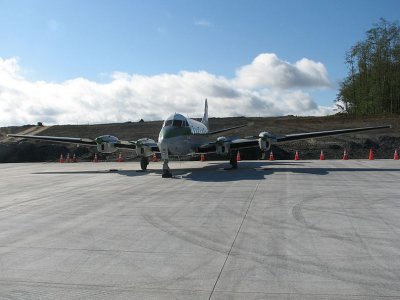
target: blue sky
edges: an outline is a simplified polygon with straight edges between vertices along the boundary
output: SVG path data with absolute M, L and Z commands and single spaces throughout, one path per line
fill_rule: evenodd
M 41 119 L 50 123 L 78 123 L 134 120 L 143 116 L 148 119 L 161 119 L 172 110 L 178 109 L 187 114 L 201 114 L 203 99 L 209 97 L 211 116 L 235 115 L 326 114 L 337 92 L 337 83 L 347 75 L 347 69 L 344 63 L 345 52 L 357 41 L 363 39 L 367 30 L 382 17 L 390 21 L 399 20 L 400 0 L 363 1 L 313 1 L 267 1 L 210 1 L 157 0 L 141 1 L 74 1 L 40 1 L 0 0 L 0 67 L 4 70 L 0 88 L 0 113 L 8 116 L 0 125 L 13 125 Z M 79 118 L 70 111 L 69 118 L 63 105 L 67 101 L 84 111 Z M 108 114 L 98 112 L 88 119 L 86 108 L 103 109 L 114 105 L 118 107 Z M 285 66 L 285 74 L 270 72 L 273 65 Z M 227 94 L 213 93 L 214 86 L 230 90 Z M 261 81 L 268 76 L 282 79 L 285 84 L 274 81 Z M 190 80 L 210 85 L 209 89 L 203 89 Z M 247 79 L 239 78 L 239 71 L 245 68 Z M 255 59 L 265 53 L 258 65 L 252 65 Z M 279 76 L 299 77 L 296 82 Z M 213 98 L 220 114 L 213 112 Z M 304 57 L 309 63 L 297 68 Z M 260 76 L 256 83 L 249 84 L 255 75 Z M 235 111 L 226 107 L 234 104 L 239 108 Z M 19 103 L 18 110 L 12 108 L 11 103 Z M 154 85 L 157 91 L 150 89 L 149 85 Z M 299 76 L 311 76 L 306 80 Z M 78 103 L 82 98 L 86 99 L 84 103 Z M 157 112 L 153 105 L 160 107 Z M 317 82 L 310 82 L 311 77 Z

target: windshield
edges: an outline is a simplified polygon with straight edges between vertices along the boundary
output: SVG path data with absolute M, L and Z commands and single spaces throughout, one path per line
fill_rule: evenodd
M 177 114 L 176 114 L 172 116 L 165 120 L 164 125 L 165 127 L 169 126 L 180 127 L 189 127 L 188 120 L 187 122 L 186 118 L 181 115 Z

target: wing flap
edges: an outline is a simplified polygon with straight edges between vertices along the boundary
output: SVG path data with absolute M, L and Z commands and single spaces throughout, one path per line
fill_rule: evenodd
M 114 143 L 114 145 L 116 148 L 123 149 L 129 149 L 134 150 L 136 149 L 136 145 L 132 143 L 126 142 L 125 144 L 125 141 L 121 141 L 118 143 Z
M 258 140 L 252 139 L 236 139 L 231 141 L 230 146 L 231 149 L 237 149 L 250 148 L 255 147 L 259 145 Z
M 207 143 L 209 144 L 200 145 L 202 146 L 198 147 L 197 151 L 194 152 L 198 153 L 211 153 L 216 152 L 216 144 L 214 143 Z

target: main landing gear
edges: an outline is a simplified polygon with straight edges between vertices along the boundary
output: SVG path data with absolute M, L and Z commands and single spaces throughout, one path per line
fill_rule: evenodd
M 231 151 L 230 154 L 230 164 L 232 169 L 237 169 L 238 167 L 237 159 L 237 155 L 238 151 Z
M 162 178 L 171 178 L 172 176 L 172 172 L 171 174 L 170 169 L 168 165 L 168 159 L 164 159 L 162 174 Z M 140 163 L 142 172 L 146 171 L 149 164 L 149 158 L 147 157 L 141 157 L 141 159 Z
M 147 169 L 148 163 L 149 165 L 149 161 L 148 157 L 141 157 L 141 161 L 140 163 L 142 171 L 146 171 Z
M 163 161 L 162 178 L 171 178 L 172 176 L 172 174 L 168 165 L 169 159 L 168 147 L 167 144 L 161 142 L 160 144 L 161 154 Z

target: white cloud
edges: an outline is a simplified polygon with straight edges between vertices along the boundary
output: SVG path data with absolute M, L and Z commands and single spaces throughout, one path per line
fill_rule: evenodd
M 161 74 L 154 76 L 114 72 L 107 83 L 100 83 L 83 78 L 76 78 L 60 83 L 54 83 L 43 81 L 30 81 L 24 77 L 17 59 L 0 59 L 0 126 L 31 124 L 41 121 L 47 124 L 79 124 L 136 121 L 142 118 L 146 120 L 161 120 L 171 113 L 179 112 L 192 117 L 202 116 L 204 98 L 209 98 L 210 115 L 218 117 L 231 116 L 271 116 L 292 114 L 297 115 L 324 115 L 332 112 L 332 108 L 318 106 L 304 89 L 320 88 L 330 86 L 326 70 L 323 64 L 304 59 L 292 64 L 279 60 L 275 54 L 261 54 L 249 65 L 244 66 L 238 70 L 235 78 L 227 78 L 211 74 L 205 71 L 192 72 L 182 71 L 176 74 Z
M 4 61 L 0 56 L 0 80 L 3 81 L 8 79 L 12 77 L 16 77 L 20 71 L 20 69 L 17 58 L 4 59 Z
M 251 64 L 244 66 L 237 71 L 236 84 L 244 88 L 254 89 L 267 87 L 288 89 L 289 88 L 320 87 L 329 87 L 330 83 L 328 77 L 327 71 L 322 63 L 317 62 L 304 58 L 294 64 L 280 60 L 274 53 L 263 53 L 256 57 Z
M 211 27 L 213 25 L 211 21 L 205 19 L 201 19 L 194 22 L 196 23 L 193 23 L 197 26 L 204 27 Z

